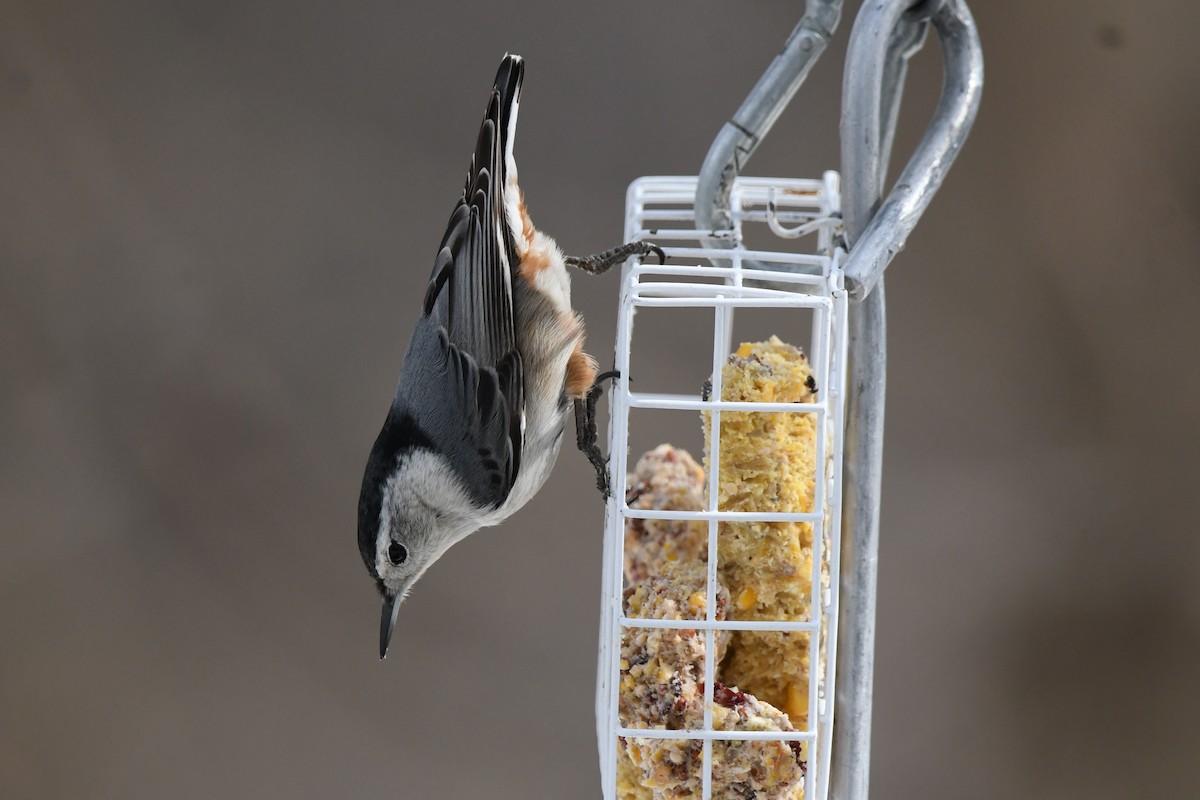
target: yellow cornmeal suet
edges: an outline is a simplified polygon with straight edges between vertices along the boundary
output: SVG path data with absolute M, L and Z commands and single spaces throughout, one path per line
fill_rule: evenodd
M 812 512 L 816 469 L 816 414 L 791 412 L 728 412 L 721 412 L 720 467 L 718 479 L 718 509 L 726 511 Z M 721 522 L 718 535 L 718 573 L 733 599 L 732 618 L 744 620 L 799 621 L 811 618 L 813 526 L 802 522 L 737 522 Z M 722 680 L 786 711 L 796 727 L 805 727 L 808 713 L 809 635 L 804 632 L 751 632 L 735 632 L 722 668 Z M 814 402 L 818 388 L 803 352 L 773 336 L 765 342 L 743 343 L 722 369 L 722 401 L 793 403 Z M 705 413 L 706 469 L 711 451 L 710 415 Z

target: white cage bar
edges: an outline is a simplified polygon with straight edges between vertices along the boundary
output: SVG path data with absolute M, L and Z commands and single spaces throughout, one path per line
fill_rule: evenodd
M 833 720 L 846 368 L 846 290 L 834 241 L 841 223 L 838 173 L 827 172 L 821 180 L 738 178 L 731 189 L 729 230 L 697 229 L 694 208 L 696 177 L 646 177 L 633 182 L 627 194 L 625 241 L 648 240 L 662 246 L 669 260 L 663 265 L 628 261 L 622 273 L 616 347 L 616 368 L 621 374 L 611 395 L 610 449 L 613 496 L 608 502 L 605 531 L 597 699 L 597 729 L 604 798 L 616 800 L 618 737 L 699 740 L 703 742 L 702 800 L 712 795 L 712 741 L 808 741 L 804 798 L 823 800 L 828 796 L 830 741 Z M 735 512 L 718 510 L 718 466 L 708 470 L 707 508 L 699 511 L 661 511 L 628 508 L 624 490 L 630 466 L 629 420 L 632 409 L 710 412 L 710 464 L 719 465 L 721 413 L 741 411 L 815 414 L 816 424 L 816 469 L 812 512 Z M 809 620 L 799 621 L 716 620 L 718 525 L 732 521 L 803 521 L 813 525 L 813 572 Z M 795 732 L 713 730 L 715 631 L 728 630 L 809 631 L 808 715 Z M 620 654 L 623 632 L 636 628 L 687 628 L 705 632 L 704 727 L 673 730 L 623 727 L 619 715 Z M 628 519 L 702 520 L 708 523 L 707 619 L 692 621 L 627 618 L 623 611 L 624 528 Z M 821 390 L 817 403 L 722 402 L 722 368 L 731 352 L 735 311 L 754 308 L 807 310 L 795 319 L 812 318 L 807 356 Z M 634 337 L 634 318 L 639 308 L 700 308 L 712 311 L 711 392 L 676 394 L 631 391 L 631 352 L 639 346 Z M 811 249 L 799 252 L 767 251 L 743 247 L 748 227 L 757 226 Z M 778 330 L 784 340 L 800 331 Z

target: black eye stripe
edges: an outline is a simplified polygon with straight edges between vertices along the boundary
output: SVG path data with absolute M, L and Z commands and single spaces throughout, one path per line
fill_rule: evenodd
M 388 551 L 388 557 L 393 565 L 398 566 L 404 562 L 408 555 L 406 548 L 397 542 L 393 541 L 389 544 Z

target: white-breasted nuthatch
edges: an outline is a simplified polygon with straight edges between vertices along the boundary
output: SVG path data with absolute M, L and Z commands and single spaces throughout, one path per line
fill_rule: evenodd
M 575 403 L 577 443 L 596 469 L 599 489 L 608 494 L 607 463 L 595 441 L 595 404 L 601 380 L 595 361 L 583 351 L 583 319 L 571 308 L 568 265 L 596 275 L 634 255 L 663 254 L 658 247 L 639 241 L 587 258 L 566 258 L 553 240 L 533 227 L 525 207 L 512 152 L 524 66 L 520 56 L 506 55 L 496 76 L 463 193 L 450 218 L 424 298 L 422 313 L 405 355 L 392 405 L 368 458 L 359 501 L 358 538 L 362 559 L 383 596 L 380 635 L 380 658 L 386 654 L 399 606 L 418 578 L 451 546 L 479 528 L 500 523 L 532 498 L 546 480 L 558 454 L 568 405 Z

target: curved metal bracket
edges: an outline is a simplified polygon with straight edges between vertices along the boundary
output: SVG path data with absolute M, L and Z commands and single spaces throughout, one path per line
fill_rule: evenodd
M 844 266 L 847 287 L 852 299 L 861 300 L 871 291 L 926 209 L 966 139 L 979 107 L 983 78 L 982 50 L 974 22 L 964 0 L 925 0 L 916 5 L 900 0 L 879 0 L 862 9 L 851 37 L 844 83 L 842 127 L 843 208 L 849 252 Z M 929 23 L 936 29 L 943 48 L 944 82 L 939 102 L 926 132 L 885 201 L 879 206 L 908 59 L 920 48 Z
M 699 173 L 695 206 L 697 227 L 711 231 L 727 229 L 731 226 L 730 195 L 734 180 L 790 101 L 827 45 L 840 19 L 842 0 L 807 0 L 805 14 L 790 35 L 781 52 L 777 55 L 746 98 L 732 119 L 724 124 L 712 144 Z M 731 243 L 725 239 L 705 240 L 708 247 L 728 247 Z

